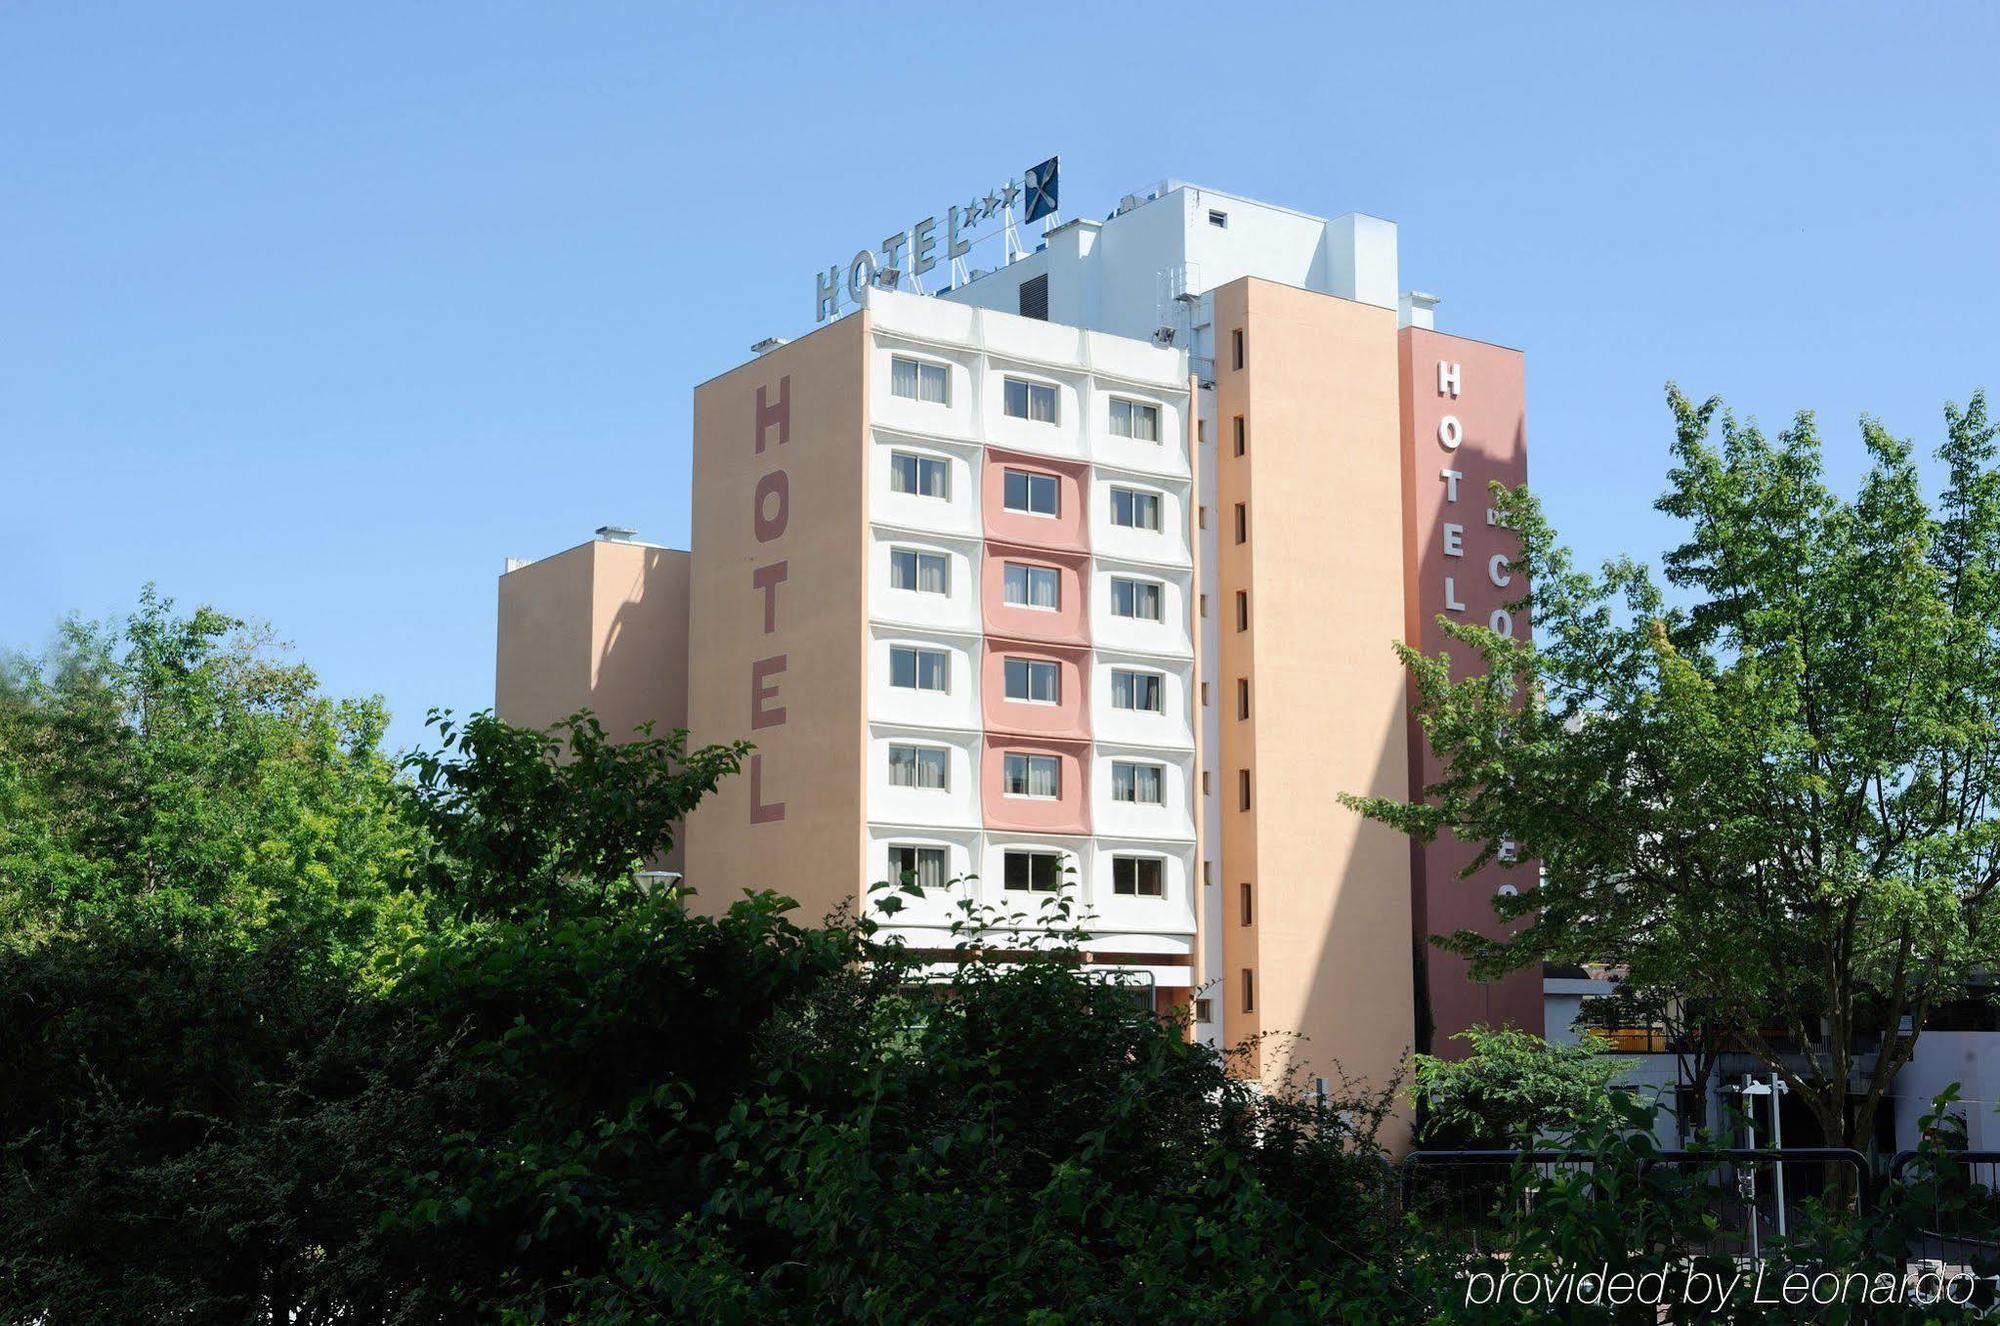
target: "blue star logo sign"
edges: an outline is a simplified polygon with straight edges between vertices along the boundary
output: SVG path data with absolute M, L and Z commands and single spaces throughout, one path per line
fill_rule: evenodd
M 1027 198 L 1025 219 L 1032 222 L 1058 211 L 1058 184 L 1059 158 L 1051 158 L 1025 172 L 1023 181 Z

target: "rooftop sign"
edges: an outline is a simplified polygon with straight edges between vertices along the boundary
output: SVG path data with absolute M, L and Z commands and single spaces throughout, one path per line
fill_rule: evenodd
M 1016 201 L 1024 200 L 1024 221 L 1035 221 L 1056 213 L 1059 201 L 1059 158 L 1051 158 L 1025 171 L 1020 181 L 1008 180 L 998 189 L 947 209 L 942 236 L 936 215 L 926 217 L 882 240 L 879 251 L 859 250 L 844 267 L 837 263 L 816 275 L 815 322 L 823 322 L 838 315 L 844 306 L 859 306 L 864 291 L 877 283 L 894 289 L 907 276 L 921 291 L 923 279 L 941 261 L 951 265 L 969 252 L 972 241 L 965 237 L 981 224 L 999 216 L 1007 235 L 1014 235 Z

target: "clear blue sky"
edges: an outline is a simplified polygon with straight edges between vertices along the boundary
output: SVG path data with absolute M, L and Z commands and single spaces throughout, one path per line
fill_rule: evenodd
M 1859 412 L 1931 443 L 1941 402 L 2000 382 L 2000 7 L 1982 4 L 1204 6 L 870 5 L 91 5 L 0 3 L 0 646 L 40 647 L 61 614 L 122 615 L 147 579 L 178 598 L 269 620 L 339 693 L 384 693 L 409 743 L 427 705 L 490 702 L 495 584 L 503 555 L 546 555 L 610 520 L 685 544 L 692 385 L 740 360 L 753 340 L 809 324 L 811 271 L 1059 151 L 1068 213 L 1103 214 L 1119 195 L 1169 174 L 1326 215 L 1361 209 L 1400 223 L 1404 284 L 1441 294 L 1440 327 L 1526 348 L 1532 479 L 1580 554 L 1657 553 L 1668 377 L 1778 426 L 1798 407 L 1816 408 L 1850 470 Z

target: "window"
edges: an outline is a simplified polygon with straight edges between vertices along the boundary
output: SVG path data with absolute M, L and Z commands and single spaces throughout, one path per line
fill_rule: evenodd
M 1237 703 L 1237 719 L 1242 720 L 1249 718 L 1250 704 L 1250 686 L 1247 678 L 1239 678 L 1236 683 Z
M 1163 860 L 1153 857 L 1121 857 L 1113 857 L 1113 891 L 1116 895 L 1160 898 L 1164 896 L 1163 879 Z
M 942 692 L 949 691 L 949 655 L 945 651 L 905 646 L 892 646 L 890 651 L 891 669 L 891 683 L 892 687 Z
M 1245 367 L 1246 359 L 1245 334 L 1243 330 L 1239 328 L 1232 331 L 1232 361 L 1234 370 L 1241 370 Z
M 1060 668 L 1056 662 L 1043 660 L 1009 657 L 1004 660 L 1004 675 L 1005 695 L 1008 700 L 1047 704 L 1055 704 L 1060 702 Z
M 1061 863 L 1061 854 L 1053 852 L 1007 851 L 1003 858 L 1003 884 L 1005 889 L 1012 891 L 1054 892 L 1058 889 Z
M 898 548 L 891 551 L 891 584 L 893 588 L 928 593 L 949 594 L 949 559 L 946 554 L 920 551 L 906 548 Z
M 1254 981 L 1252 969 L 1244 968 L 1241 972 L 1241 1005 L 1244 1012 L 1254 1011 Z
M 1247 542 L 1248 535 L 1247 520 L 1247 504 L 1239 502 L 1234 505 L 1234 542 L 1240 545 Z
M 1242 882 L 1239 887 L 1240 893 L 1240 924 L 1245 927 L 1252 926 L 1254 918 L 1253 897 L 1253 889 L 1250 882 Z
M 1240 457 L 1246 454 L 1246 429 L 1244 417 L 1239 415 L 1233 417 L 1233 455 Z
M 1208 509 L 1205 504 L 1198 505 L 1198 528 L 1203 529 L 1207 529 L 1207 513 Z
M 1198 443 L 1204 445 L 1209 441 L 1207 423 L 1205 419 L 1197 419 L 1197 435 Z
M 1208 213 L 1208 222 L 1214 227 L 1227 229 L 1228 224 L 1228 214 L 1224 211 L 1211 209 Z
M 949 500 L 950 494 L 950 464 L 942 458 L 924 456 L 905 452 L 892 453 L 892 492 Z
M 943 365 L 897 356 L 892 358 L 891 392 L 894 396 L 931 403 L 949 404 L 949 369 Z
M 1111 581 L 1112 613 L 1115 616 L 1155 621 L 1162 621 L 1161 584 L 1114 577 Z
M 948 751 L 943 748 L 893 744 L 889 748 L 890 785 L 931 790 L 944 790 L 948 788 Z
M 1163 767 L 1159 765 L 1114 761 L 1112 767 L 1113 801 L 1150 805 L 1164 805 Z
M 1247 592 L 1238 590 L 1235 595 L 1236 609 L 1236 630 L 1240 632 L 1247 631 L 1249 624 L 1249 606 Z
M 1193 999 L 1193 1015 L 1196 1023 L 1210 1023 L 1214 1021 L 1213 1014 L 1212 1001 L 1207 997 Z
M 1159 406 L 1120 398 L 1112 398 L 1110 405 L 1110 430 L 1113 435 L 1141 441 L 1156 442 L 1160 440 Z
M 922 888 L 931 889 L 943 887 L 946 882 L 947 856 L 945 848 L 897 844 L 889 847 L 889 865 L 891 882 L 899 884 L 913 883 Z
M 1209 603 L 1207 593 L 1198 595 L 1199 614 L 1202 618 L 1206 618 L 1209 614 Z
M 1247 769 L 1240 769 L 1239 774 L 1239 810 L 1248 811 L 1251 807 L 1251 772 Z
M 1057 388 L 1050 384 L 1032 382 L 1011 377 L 1004 380 L 1003 408 L 1005 415 L 1035 422 L 1058 423 L 1057 406 Z
M 1205 681 L 1200 683 L 1199 691 L 1200 695 L 1200 703 L 1202 707 L 1208 707 L 1210 703 L 1209 690 L 1209 683 Z
M 1113 668 L 1111 676 L 1112 706 L 1116 709 L 1144 711 L 1163 713 L 1162 678 L 1160 674 Z
M 1006 605 L 1048 610 L 1058 609 L 1060 605 L 1059 573 L 1056 568 L 1008 562 L 1003 567 L 1003 599 Z
M 1052 799 L 1060 796 L 1060 761 L 1058 756 L 1009 752 L 1004 755 L 1003 789 L 1006 795 Z
M 1054 517 L 1059 513 L 1059 481 L 1055 475 L 1008 468 L 1004 472 L 1003 504 L 1007 510 Z
M 1212 794 L 1210 776 L 1208 772 L 1204 771 L 1201 776 L 1202 793 L 1205 797 Z
M 1112 521 L 1115 526 L 1155 531 L 1161 528 L 1160 494 L 1114 487 L 1111 491 Z
M 1202 863 L 1202 877 L 1204 886 L 1208 886 L 1212 884 L 1212 862 L 1205 859 Z

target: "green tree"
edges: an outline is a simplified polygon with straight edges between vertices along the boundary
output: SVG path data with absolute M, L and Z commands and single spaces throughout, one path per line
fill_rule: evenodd
M 1496 851 L 1503 837 L 1544 868 L 1540 886 L 1495 906 L 1522 923 L 1499 941 L 1463 933 L 1447 941 L 1486 974 L 1554 961 L 1617 963 L 1641 989 L 1673 990 L 1737 1048 L 1776 1070 L 1811 1109 L 1830 1143 L 1865 1142 L 1933 1007 L 1966 991 L 1968 974 L 1994 958 L 1993 909 L 2000 870 L 1994 797 L 2000 750 L 2000 482 L 1984 397 L 1946 411 L 1939 496 L 1927 501 L 1911 445 L 1863 419 L 1867 471 L 1851 499 L 1827 485 L 1819 435 L 1809 413 L 1773 440 L 1709 402 L 1696 405 L 1669 388 L 1676 433 L 1669 487 L 1657 506 L 1687 528 L 1664 562 L 1668 593 L 1640 563 L 1619 558 L 1592 575 L 1577 568 L 1527 490 L 1495 492 L 1502 523 L 1518 531 L 1536 642 L 1447 622 L 1484 665 L 1456 679 L 1446 661 L 1404 649 L 1423 727 L 1445 770 L 1421 804 L 1347 798 L 1366 813 L 1425 839 L 1443 831 Z
M 379 701 L 337 701 L 321 695 L 311 669 L 284 659 L 267 634 L 206 607 L 182 617 L 149 588 L 122 630 L 65 622 L 56 646 L 40 659 L 15 658 L 0 673 L 0 943 L 25 943 L 101 923 L 227 930 L 244 942 L 275 929 L 322 931 L 347 962 L 364 962 L 406 908 L 392 886 L 405 872 L 415 836 L 401 808 L 394 766 L 378 749 L 386 718 Z
M 1413 1094 L 1424 1109 L 1425 1141 L 1463 1146 L 1529 1147 L 1608 1128 L 1621 1118 L 1612 1087 L 1624 1068 L 1587 1036 L 1572 1044 L 1558 1044 L 1516 1029 L 1475 1026 L 1451 1038 L 1469 1043 L 1469 1052 L 1456 1060 L 1421 1054 L 1412 1057 Z

